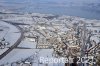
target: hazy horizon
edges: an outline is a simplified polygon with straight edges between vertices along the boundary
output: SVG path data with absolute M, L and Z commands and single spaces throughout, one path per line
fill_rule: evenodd
M 77 16 L 91 19 L 100 19 L 99 16 L 100 18 L 100 0 L 0 0 L 0 10 L 10 10 L 16 12 L 30 12 L 28 13 L 32 12 L 43 13 L 47 13 L 61 15 Z

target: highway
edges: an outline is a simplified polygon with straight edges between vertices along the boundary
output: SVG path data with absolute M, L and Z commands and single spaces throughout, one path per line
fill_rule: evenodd
M 18 29 L 20 30 L 21 34 L 21 35 L 17 41 L 16 39 L 16 42 L 6 51 L 2 54 L 0 56 L 0 61 L 2 59 L 8 54 L 15 48 L 19 45 L 22 40 L 24 36 L 24 32 L 22 28 L 17 25 L 14 24 L 9 22 L 10 21 L 2 21 L 7 23 L 13 25 Z

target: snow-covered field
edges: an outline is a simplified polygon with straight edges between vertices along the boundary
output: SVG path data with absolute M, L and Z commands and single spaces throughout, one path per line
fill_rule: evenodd
M 0 59 L 0 64 L 3 64 L 15 62 L 29 57 L 32 56 L 36 55 L 34 54 L 38 52 L 37 56 L 38 54 L 38 57 L 37 57 L 39 61 L 39 57 L 45 57 L 45 59 L 48 55 L 48 57 L 52 57 L 52 51 L 54 50 L 50 49 L 40 49 L 42 50 L 38 49 L 14 49 L 13 51 L 9 53 L 6 57 L 1 60 Z M 33 61 L 37 61 L 37 59 L 36 59 Z
M 6 47 L 10 47 L 19 39 L 20 35 L 21 35 L 19 30 L 14 26 L 10 24 L 6 23 L 2 21 L 0 21 L 0 27 L 1 25 L 0 29 L 2 29 L 4 30 L 0 32 L 0 39 L 1 41 L 4 37 L 7 43 L 8 41 L 10 44 L 10 45 Z M 9 48 L 5 48 L 0 50 L 0 55 L 5 51 Z

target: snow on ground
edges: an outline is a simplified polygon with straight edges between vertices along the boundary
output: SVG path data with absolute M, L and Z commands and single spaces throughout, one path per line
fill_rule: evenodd
M 0 64 L 3 63 L 1 64 L 5 63 L 4 64 L 8 62 L 9 63 L 15 62 L 22 59 L 26 58 L 32 55 L 37 51 L 39 50 L 27 49 L 20 49 L 22 50 L 18 49 L 15 49 L 12 51 L 5 57 L 1 60 L 0 59 Z
M 19 61 L 23 59 L 25 59 L 29 57 L 34 55 L 34 53 L 35 55 L 37 51 L 37 55 L 34 60 L 36 62 L 32 64 L 34 65 L 32 66 L 38 66 L 38 63 L 39 65 L 40 66 L 44 66 L 48 63 L 40 64 L 39 63 L 40 59 L 40 57 L 49 58 L 54 58 L 52 56 L 53 50 L 51 49 L 20 49 L 22 50 L 18 49 L 14 49 L 14 50 L 1 60 L 0 59 L 0 64 L 4 64 L 8 63 L 9 64 L 14 62 Z M 64 64 L 62 63 L 49 63 L 48 66 L 64 66 Z M 9 66 L 9 65 L 8 64 L 8 66 Z
M 32 18 L 24 15 L 25 16 L 20 16 L 22 15 L 18 16 L 16 17 L 18 18 L 14 17 L 13 16 L 13 20 L 10 16 L 10 18 L 7 18 L 2 20 L 9 21 L 17 23 L 23 23 L 28 24 L 32 24 L 33 20 Z M 16 15 L 15 14 L 15 16 L 16 16 Z
M 52 57 L 52 54 L 53 50 L 51 49 L 40 49 L 42 50 L 38 49 L 20 49 L 22 50 L 18 49 L 15 49 L 11 52 L 5 57 L 1 60 L 0 59 L 0 64 L 3 63 L 1 64 L 5 63 L 3 64 L 15 62 L 19 60 L 27 58 L 33 55 L 37 52 L 39 52 L 38 57 L 48 57 L 46 56 L 51 57 Z
M 21 47 L 30 48 L 36 48 L 36 42 L 30 42 L 29 40 L 25 39 L 20 43 L 21 44 L 17 47 Z
M 2 21 L 0 21 L 0 25 L 4 27 L 9 27 L 3 30 L 5 31 L 1 32 L 0 33 L 0 40 L 2 40 L 3 36 L 5 38 L 6 42 L 9 42 L 10 43 L 9 48 L 11 46 L 19 39 L 20 35 L 21 35 L 19 30 L 14 26 L 10 24 L 6 23 Z M 0 54 L 3 53 L 1 49 L 0 51 Z M 8 49 L 3 49 L 6 50 Z
M 4 48 L 6 49 L 0 49 L 0 55 L 8 49 L 9 48 Z

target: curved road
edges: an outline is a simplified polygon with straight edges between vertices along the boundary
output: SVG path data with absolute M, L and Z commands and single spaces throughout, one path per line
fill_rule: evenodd
M 15 48 L 19 45 L 22 40 L 24 36 L 24 34 L 23 36 L 24 32 L 22 28 L 17 25 L 15 25 L 11 23 L 8 21 L 2 21 L 8 23 L 15 26 L 20 30 L 21 34 L 21 35 L 17 41 L 6 51 L 2 54 L 0 56 L 0 60 L 3 58 Z

